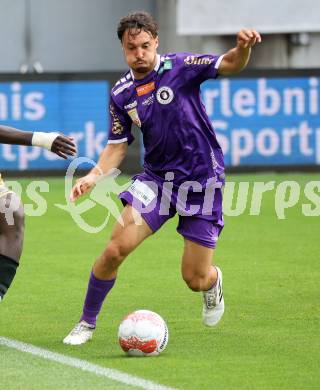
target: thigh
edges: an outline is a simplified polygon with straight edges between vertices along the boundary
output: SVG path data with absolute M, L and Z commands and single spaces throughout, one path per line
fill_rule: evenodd
M 116 223 L 113 228 L 111 238 L 102 254 L 97 259 L 93 267 L 94 274 L 98 279 L 105 280 L 110 280 L 116 278 L 118 268 L 125 258 L 145 239 L 152 234 L 152 231 L 148 225 L 143 219 L 140 224 L 135 222 L 139 216 L 136 210 L 132 206 L 127 205 Z
M 182 260 L 182 273 L 185 279 L 191 279 L 195 276 L 203 277 L 207 275 L 209 271 L 212 266 L 212 262 L 214 251 L 214 249 L 206 247 L 195 242 L 185 239 L 184 242 L 184 250 Z
M 146 222 L 141 216 L 131 205 L 127 204 L 124 208 L 118 221 L 114 225 L 111 237 L 111 242 L 116 243 L 121 249 L 121 250 L 127 254 L 137 247 L 141 242 L 153 233 L 153 232 L 149 226 Z

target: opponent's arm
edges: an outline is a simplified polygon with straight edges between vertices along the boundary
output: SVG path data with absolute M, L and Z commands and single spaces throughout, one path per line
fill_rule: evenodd
M 22 131 L 11 127 L 5 126 L 0 126 L 0 143 L 9 144 L 31 146 L 31 145 L 45 148 L 51 151 L 61 157 L 66 159 L 69 154 L 71 156 L 76 154 L 76 146 L 74 143 L 72 138 L 56 132 L 32 132 Z
M 226 53 L 223 58 L 219 66 L 218 73 L 223 76 L 228 76 L 239 72 L 244 69 L 248 62 L 250 57 L 251 52 L 251 48 L 258 42 L 259 44 L 261 41 L 261 37 L 259 33 L 255 30 L 247 29 L 242 29 L 237 35 L 237 46 Z
M 0 126 L 0 143 L 7 144 L 30 145 L 31 145 L 32 138 L 33 134 L 32 132 L 22 131 L 19 130 L 8 126 Z
M 70 196 L 70 200 L 74 201 L 78 198 L 85 193 L 89 192 L 95 185 L 97 181 L 99 176 L 103 174 L 107 174 L 114 168 L 118 168 L 123 160 L 126 154 L 128 143 L 126 142 L 120 142 L 122 143 L 109 144 L 105 147 L 100 156 L 97 165 L 85 176 L 77 180 L 71 191 Z

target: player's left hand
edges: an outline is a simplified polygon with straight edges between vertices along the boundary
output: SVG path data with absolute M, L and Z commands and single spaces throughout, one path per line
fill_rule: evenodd
M 261 42 L 261 37 L 259 33 L 255 30 L 251 29 L 242 29 L 237 35 L 237 46 L 241 48 L 250 48 L 256 44 Z
M 77 147 L 73 141 L 74 139 L 63 134 L 59 134 L 54 140 L 51 147 L 51 151 L 61 157 L 67 160 L 68 156 L 72 156 L 76 155 L 77 151 Z

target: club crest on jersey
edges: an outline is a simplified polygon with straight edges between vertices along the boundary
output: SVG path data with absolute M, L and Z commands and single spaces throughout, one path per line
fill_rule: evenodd
M 162 86 L 164 87 L 159 88 L 156 94 L 157 101 L 161 104 L 168 104 L 173 100 L 174 96 L 174 94 L 171 88 L 166 86 Z
M 135 108 L 133 109 L 132 109 L 128 111 L 128 115 L 129 115 L 133 123 L 137 125 L 139 127 L 141 127 L 141 122 L 139 117 L 138 112 L 136 108 Z

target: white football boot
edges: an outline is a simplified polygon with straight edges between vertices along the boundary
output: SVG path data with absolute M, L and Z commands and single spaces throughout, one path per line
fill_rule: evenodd
M 222 286 L 222 273 L 220 268 L 216 267 L 218 278 L 217 276 L 217 281 L 214 287 L 207 291 L 203 291 L 203 299 L 204 299 L 202 316 L 203 322 L 206 326 L 215 326 L 220 320 L 224 312 L 224 300 Z
M 63 339 L 63 343 L 65 344 L 72 345 L 80 345 L 86 343 L 86 342 L 91 340 L 94 332 L 95 328 L 94 326 L 84 321 L 82 321 L 77 324 L 67 336 Z

